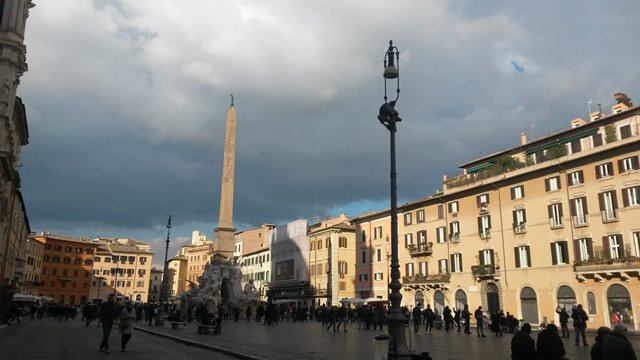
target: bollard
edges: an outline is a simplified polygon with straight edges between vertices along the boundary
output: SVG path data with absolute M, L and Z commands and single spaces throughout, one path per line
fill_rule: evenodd
M 390 336 L 386 334 L 379 334 L 374 339 L 374 347 L 375 351 L 373 360 L 387 360 L 388 358 L 389 344 L 390 340 Z

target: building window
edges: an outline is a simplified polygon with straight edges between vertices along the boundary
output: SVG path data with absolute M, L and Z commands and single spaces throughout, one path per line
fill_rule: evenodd
M 417 239 L 419 244 L 425 244 L 427 241 L 427 234 L 426 230 L 422 230 L 417 232 Z
M 43 257 L 43 261 L 49 261 L 50 258 L 49 255 L 44 255 Z
M 442 226 L 436 229 L 437 241 L 437 243 L 445 243 L 446 241 L 446 227 Z
M 425 211 L 423 210 L 418 210 L 416 213 L 417 222 L 420 223 L 425 222 Z
M 374 228 L 374 239 L 381 239 L 382 237 L 382 226 L 378 226 Z
M 460 212 L 459 211 L 459 205 L 457 201 L 453 201 L 453 202 L 448 203 L 448 212 L 452 214 Z
M 638 170 L 639 166 L 638 161 L 638 156 L 633 156 L 631 157 L 626 158 L 619 160 L 618 161 L 618 168 L 620 173 L 622 173 L 629 172 L 634 170 Z
M 410 247 L 408 246 L 413 245 L 413 238 L 412 233 L 409 233 L 405 234 L 405 248 Z
M 463 271 L 462 260 L 462 254 L 460 253 L 455 253 L 451 255 L 451 272 L 454 273 L 458 273 Z
M 582 170 L 578 170 L 570 173 L 567 176 L 567 178 L 569 186 L 574 186 L 585 183 L 584 182 L 584 177 L 583 172 Z
M 367 240 L 366 231 L 367 230 L 361 230 L 361 241 L 364 242 Z
M 340 275 L 344 275 L 348 274 L 348 269 L 347 262 L 345 261 L 338 261 L 338 272 Z
M 513 228 L 515 233 L 518 234 L 525 233 L 526 231 L 526 210 L 524 209 L 519 209 L 514 211 L 513 212 Z
M 603 236 L 603 248 L 605 252 L 606 257 L 610 259 L 617 259 L 625 257 L 624 251 L 624 247 L 622 237 L 622 235 L 619 234 L 615 235 Z
M 634 232 L 633 235 L 633 242 L 632 247 L 633 255 L 637 257 L 640 257 L 640 232 Z
M 101 257 L 97 256 L 95 258 L 94 256 L 94 261 L 97 262 L 101 262 Z
M 623 203 L 624 207 L 635 206 L 640 205 L 640 186 L 634 186 L 636 187 L 632 187 L 623 189 Z
M 615 190 L 604 192 L 598 194 L 599 200 L 599 205 L 602 217 L 603 222 L 610 222 L 618 220 L 618 207 L 616 194 Z
M 556 176 L 551 178 L 545 179 L 545 188 L 546 192 L 549 192 L 559 190 L 561 187 L 560 181 L 560 177 Z
M 489 215 L 484 215 L 486 216 L 482 216 L 478 217 L 478 232 L 481 239 L 487 239 L 491 237 L 491 219 Z
M 444 217 L 444 208 L 443 204 L 439 204 L 437 207 L 437 213 L 438 219 L 443 219 Z
M 348 242 L 346 237 L 339 237 L 339 247 L 342 248 L 347 248 L 348 246 Z
M 72 252 L 73 248 L 70 246 L 66 246 L 65 248 L 65 252 L 70 253 Z
M 364 264 L 366 263 L 366 251 L 362 251 L 361 254 L 361 263 Z
M 382 260 L 382 253 L 380 248 L 376 249 L 376 260 L 377 262 L 381 262 Z
M 438 262 L 438 270 L 439 274 L 448 274 L 448 263 L 447 259 L 439 259 Z
M 459 242 L 460 238 L 460 225 L 458 221 L 450 223 L 450 239 L 452 243 L 454 243 Z
M 570 199 L 570 210 L 572 218 L 573 218 L 574 226 L 579 227 L 588 225 L 588 218 L 587 197 L 578 197 L 580 198 Z
M 596 166 L 596 178 L 599 179 L 611 176 L 613 176 L 613 166 L 611 162 L 606 163 L 602 164 Z
M 582 150 L 581 147 L 581 141 L 580 139 L 576 139 L 576 140 L 571 141 L 570 145 L 571 151 L 572 154 L 580 152 Z
M 568 251 L 567 241 L 557 241 L 552 243 L 551 242 L 552 262 L 553 265 L 565 264 L 569 264 Z
M 489 194 L 484 194 L 476 196 L 477 205 L 480 206 L 484 204 L 484 205 L 488 205 L 489 203 Z
M 364 282 L 364 281 L 368 281 L 368 274 L 364 273 L 359 275 L 359 281 Z
M 587 291 L 587 296 L 588 312 L 590 315 L 597 314 L 596 305 L 595 295 L 593 292 L 589 291 L 588 293 Z
M 583 238 L 575 240 L 574 244 L 574 248 L 576 260 L 582 262 L 587 261 L 593 258 L 593 243 L 591 238 Z
M 519 185 L 519 186 L 512 187 L 510 190 L 511 194 L 511 199 L 514 200 L 524 198 L 524 187 L 523 185 Z
M 316 241 L 314 240 L 313 239 L 310 243 L 310 251 L 315 251 L 315 245 Z
M 84 263 L 84 265 L 92 265 L 93 263 L 94 262 L 90 259 L 86 259 Z
M 479 251 L 479 257 L 478 257 L 480 265 L 494 265 L 494 250 L 492 249 L 484 249 Z
M 627 138 L 632 136 L 631 127 L 630 123 L 626 125 L 624 125 L 619 128 L 620 132 L 620 138 L 623 139 Z
M 531 267 L 530 251 L 530 247 L 528 246 L 519 246 L 515 248 L 516 269 L 517 268 L 526 268 Z
M 383 274 L 382 272 L 377 272 L 375 273 L 374 274 L 374 280 L 382 280 L 384 279 Z M 365 274 L 364 274 L 365 276 L 367 275 Z
M 419 268 L 418 270 L 420 275 L 425 276 L 427 275 L 428 266 L 426 261 L 422 261 L 420 262 L 419 263 Z
M 563 227 L 563 217 L 562 204 L 560 203 L 556 203 L 554 204 L 548 205 L 548 214 L 551 228 L 554 229 Z
M 323 248 L 323 243 L 321 239 L 317 241 L 317 249 L 320 250 Z
M 66 264 L 70 264 L 71 262 L 71 258 L 67 257 L 66 256 L 63 260 L 63 263 Z
M 61 245 L 54 245 L 54 251 L 61 251 L 62 247 Z
M 412 263 L 406 263 L 405 266 L 406 276 L 413 276 L 415 274 L 414 271 L 414 264 Z
M 405 225 L 409 225 L 412 224 L 412 213 L 410 212 L 404 214 L 404 221 Z

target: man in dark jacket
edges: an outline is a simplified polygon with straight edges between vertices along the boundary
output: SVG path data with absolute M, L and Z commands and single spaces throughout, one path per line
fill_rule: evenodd
M 530 336 L 531 331 L 531 327 L 529 323 L 525 323 L 520 330 L 516 332 L 512 339 L 511 344 L 511 358 L 514 360 L 535 360 L 536 356 L 536 349 L 534 340 Z
M 586 338 L 586 322 L 589 318 L 580 303 L 572 312 L 571 316 L 573 320 L 573 325 L 575 329 L 575 345 L 579 345 L 580 341 L 580 337 L 582 337 L 582 341 L 584 346 L 588 346 Z
M 471 334 L 470 327 L 470 318 L 471 316 L 468 305 L 466 304 L 465 304 L 461 315 L 463 320 L 465 321 L 465 326 L 464 333 L 467 334 Z
M 602 350 L 602 346 L 605 340 L 611 332 L 611 329 L 605 326 L 601 326 L 603 327 L 598 328 L 597 332 L 597 336 L 596 336 L 594 345 L 592 347 L 590 352 L 591 356 L 591 360 L 603 360 L 607 358 Z
M 633 347 L 626 336 L 627 328 L 622 325 L 615 325 L 614 329 L 605 339 L 602 346 L 602 353 L 607 359 L 626 360 L 637 360 Z
M 413 309 L 412 312 L 414 331 L 416 333 L 418 333 L 421 322 L 421 316 L 422 312 L 418 303 Z
M 423 314 L 425 318 L 426 324 L 425 333 L 426 333 L 430 334 L 433 327 L 433 325 L 435 317 L 434 313 L 430 306 L 430 304 L 427 304 L 427 306 Z
M 565 307 L 561 307 L 559 304 L 557 308 L 556 307 L 556 312 L 559 316 L 559 321 L 561 325 L 562 333 L 562 338 L 570 338 L 570 333 L 568 327 L 568 321 L 570 317 Z
M 478 337 L 486 337 L 484 333 L 484 315 L 482 310 L 482 306 L 480 306 L 475 310 L 474 314 L 477 324 L 477 331 Z
M 563 359 L 566 353 L 563 343 L 559 335 L 557 326 L 553 324 L 548 324 L 545 330 L 541 331 L 538 335 L 537 342 L 537 355 L 539 359 L 554 360 L 559 360 Z
M 100 345 L 100 351 L 109 352 L 109 344 L 108 340 L 113 326 L 114 320 L 117 315 L 117 309 L 115 301 L 115 294 L 110 294 L 106 303 L 102 304 L 99 315 L 102 324 L 103 332 L 103 337 L 102 341 Z

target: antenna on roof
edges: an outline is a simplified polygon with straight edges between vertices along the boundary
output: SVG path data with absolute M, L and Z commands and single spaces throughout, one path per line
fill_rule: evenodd
M 588 110 L 587 119 L 591 119 L 591 108 L 592 100 L 589 100 L 587 104 L 588 106 Z

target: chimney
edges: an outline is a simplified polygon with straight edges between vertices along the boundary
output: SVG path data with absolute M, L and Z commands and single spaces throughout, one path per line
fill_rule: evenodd
M 527 137 L 526 132 L 522 132 L 521 135 L 521 145 L 526 145 L 527 143 Z
M 601 111 L 590 112 L 590 121 L 592 122 L 597 120 L 603 117 Z

